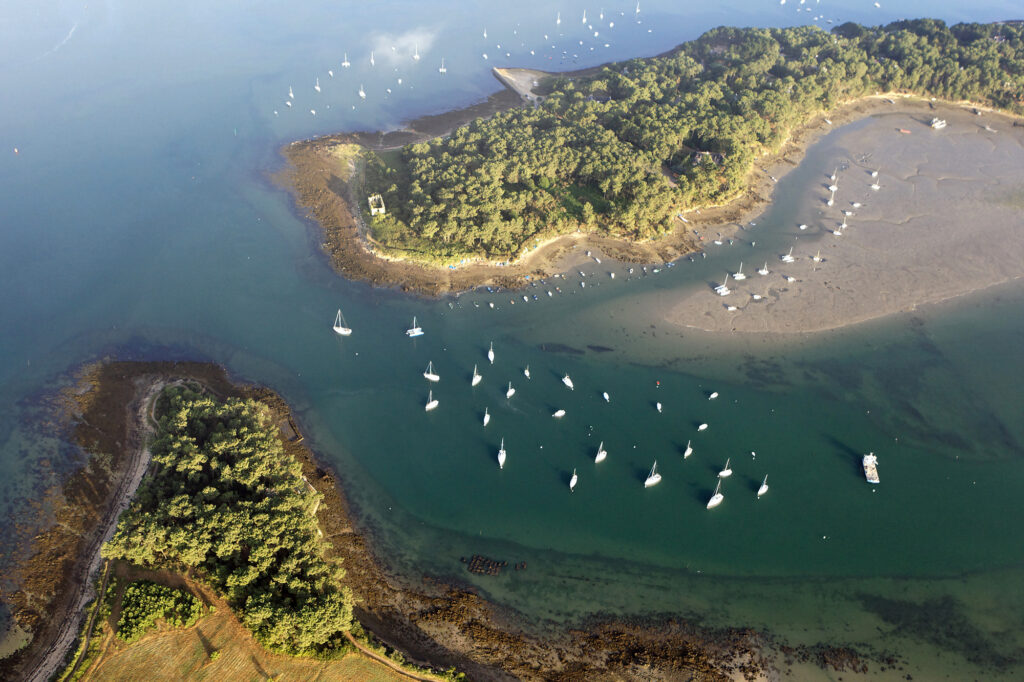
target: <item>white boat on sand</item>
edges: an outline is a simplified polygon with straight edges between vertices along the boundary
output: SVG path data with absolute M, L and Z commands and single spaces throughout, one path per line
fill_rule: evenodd
M 343 316 L 339 307 L 333 327 L 333 330 L 338 334 L 342 336 L 351 336 L 352 330 L 345 325 Z
M 656 464 L 657 466 L 656 459 L 649 474 L 644 483 L 644 487 L 647 488 L 657 484 L 661 481 L 661 476 L 656 470 Z

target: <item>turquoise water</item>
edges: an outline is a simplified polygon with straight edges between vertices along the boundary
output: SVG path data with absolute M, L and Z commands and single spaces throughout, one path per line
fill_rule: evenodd
M 579 21 L 584 8 L 593 23 L 600 7 L 527 2 L 512 8 L 466 8 L 457 3 L 308 4 L 298 9 L 271 4 L 191 3 L 163 9 L 53 2 L 2 11 L 0 50 L 0 273 L 0 504 L 9 516 L 73 462 L 67 450 L 25 421 L 36 414 L 35 397 L 83 361 L 103 356 L 213 359 L 244 379 L 269 384 L 292 402 L 317 453 L 338 468 L 366 526 L 393 567 L 411 579 L 423 573 L 457 576 L 537 622 L 570 621 L 591 613 L 674 613 L 712 624 L 766 628 L 796 642 L 831 641 L 906 652 L 921 670 L 941 659 L 941 670 L 1010 675 L 992 656 L 973 661 L 926 629 L 893 619 L 948 595 L 974 638 L 994 651 L 1020 652 L 1021 601 L 1023 538 L 1014 518 L 1024 470 L 1021 463 L 1024 295 L 1018 286 L 795 343 L 729 346 L 659 327 L 651 312 L 659 303 L 706 281 L 726 262 L 715 257 L 629 280 L 622 265 L 587 266 L 588 288 L 578 287 L 579 275 L 513 294 L 468 293 L 448 301 L 427 301 L 342 280 L 329 271 L 312 232 L 268 176 L 282 165 L 276 149 L 293 139 L 334 131 L 396 127 L 404 119 L 471 103 L 496 90 L 491 65 L 573 68 L 665 50 L 716 25 L 786 25 L 826 18 L 875 22 L 925 14 L 984 21 L 1013 17 L 1011 4 L 825 3 L 799 15 L 793 2 L 723 2 L 699 10 L 645 1 L 637 24 L 632 2 L 605 7 L 598 38 Z M 751 258 L 781 245 L 792 202 L 816 167 L 811 159 L 779 184 L 776 206 L 764 217 Z M 528 562 L 529 570 L 486 580 L 467 574 L 458 558 L 476 552 Z M 708 514 L 704 506 L 727 456 L 734 470 L 723 506 Z M 862 479 L 858 457 L 867 449 L 879 452 L 883 484 L 874 492 Z M 441 376 L 438 411 L 423 413 L 428 385 L 419 375 L 430 360 Z M 339 305 L 356 333 L 340 340 L 328 328 Z M 646 491 L 641 482 L 656 458 L 665 481 Z M 418 340 L 403 337 L 414 314 L 427 333 Z M 503 472 L 494 459 L 501 436 L 510 456 Z M 602 439 L 610 455 L 599 467 L 591 459 Z M 772 490 L 759 501 L 754 492 L 765 473 Z M 474 362 L 485 378 L 474 390 L 468 383 Z M 581 478 L 573 494 L 566 485 L 574 467 Z M 492 367 L 484 355 L 491 340 L 498 355 Z M 570 393 L 559 380 L 567 371 L 577 387 Z M 494 416 L 486 430 L 480 422 L 485 406 Z M 688 438 L 696 452 L 682 461 Z M 283 105 L 291 85 L 296 105 Z M 518 393 L 505 401 L 509 379 Z

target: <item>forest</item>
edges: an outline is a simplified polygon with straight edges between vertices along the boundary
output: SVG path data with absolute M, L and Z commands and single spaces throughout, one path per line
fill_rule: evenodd
M 167 388 L 158 404 L 159 424 L 153 445 L 151 471 L 141 483 L 131 507 L 122 514 L 114 536 L 103 548 L 103 556 L 151 568 L 162 568 L 189 574 L 209 584 L 228 601 L 243 623 L 267 649 L 288 654 L 320 654 L 338 648 L 352 621 L 352 595 L 341 583 L 343 568 L 324 557 L 325 543 L 319 538 L 315 512 L 321 496 L 305 483 L 299 462 L 285 454 L 266 407 L 252 400 L 218 399 L 184 387 Z
M 828 32 L 813 26 L 778 29 L 717 28 L 661 57 L 611 64 L 590 76 L 544 82 L 545 97 L 537 107 L 510 110 L 459 128 L 449 136 L 406 146 L 396 153 L 367 154 L 363 182 L 364 193 L 382 193 L 389 213 L 367 219 L 374 239 L 388 254 L 450 265 L 466 258 L 513 260 L 539 240 L 580 229 L 639 241 L 672 231 L 677 213 L 729 201 L 745 191 L 757 158 L 779 151 L 795 128 L 847 101 L 875 93 L 899 92 L 951 101 L 970 101 L 1018 114 L 1024 110 L 1024 27 L 1020 24 L 960 24 L 949 27 L 939 20 L 920 19 L 871 28 L 847 23 Z

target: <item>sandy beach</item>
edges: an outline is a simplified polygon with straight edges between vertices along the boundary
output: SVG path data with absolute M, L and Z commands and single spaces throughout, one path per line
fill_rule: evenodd
M 725 270 L 704 288 L 693 291 L 671 305 L 663 319 L 675 325 L 712 332 L 800 333 L 833 329 L 950 299 L 1024 276 L 1024 241 L 1021 237 L 1020 217 L 1024 202 L 1024 130 L 1008 118 L 988 113 L 979 116 L 962 107 L 934 105 L 918 100 L 906 100 L 879 108 L 878 104 L 865 124 L 836 132 L 823 151 L 830 160 L 798 194 L 796 218 L 790 225 L 750 227 L 735 234 L 737 240 L 757 240 L 759 229 L 782 229 L 795 262 L 783 262 L 784 248 L 743 264 L 743 281 L 728 277 L 729 296 L 717 296 L 712 287 L 725 281 Z M 933 117 L 943 118 L 949 125 L 937 130 L 928 125 Z M 832 183 L 838 187 L 832 207 L 827 205 Z M 740 265 L 739 256 L 729 272 L 736 273 Z M 709 252 L 729 246 L 707 245 Z M 757 274 L 766 265 L 769 275 Z M 834 183 L 829 177 L 838 168 Z

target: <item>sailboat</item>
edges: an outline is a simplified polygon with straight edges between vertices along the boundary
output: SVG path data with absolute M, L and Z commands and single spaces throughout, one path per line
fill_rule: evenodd
M 532 378 L 531 377 L 529 366 L 530 365 L 527 365 L 524 370 L 524 376 L 528 379 Z
M 488 408 L 485 407 L 485 413 L 483 417 L 483 425 L 486 427 L 489 423 L 491 417 L 489 413 Z
M 709 500 L 707 504 L 707 509 L 711 509 L 718 506 L 724 499 L 724 495 L 720 492 L 721 480 L 719 480 L 716 487 L 715 491 L 713 495 Z
M 425 406 L 425 411 L 430 411 L 434 409 L 438 406 L 438 400 L 432 398 L 432 390 L 428 392 L 428 400 Z
M 344 58 L 342 64 L 341 64 L 343 68 L 349 68 L 351 65 L 348 59 L 347 58 L 347 53 L 344 53 Z
M 432 362 L 431 360 L 428 364 L 427 370 L 422 375 L 429 381 L 434 382 L 438 382 L 440 378 L 433 370 Z
M 650 473 L 646 479 L 644 483 L 645 489 L 654 485 L 660 482 L 662 477 L 656 470 L 656 466 L 657 464 L 655 460 Z
M 571 379 L 567 373 L 562 379 L 562 381 L 570 390 L 574 390 L 574 385 Z
M 708 401 L 717 399 L 719 397 L 719 393 L 716 391 L 714 391 L 709 395 L 708 400 L 710 400 Z
M 320 86 L 318 77 L 317 76 L 314 88 L 316 92 L 321 92 L 321 88 Z
M 475 386 L 481 381 L 482 377 L 477 371 L 477 367 L 475 364 L 471 381 L 471 386 Z
M 820 248 L 812 259 L 815 263 L 818 263 L 822 261 L 822 259 L 820 255 Z
M 488 36 L 486 28 L 484 28 L 483 31 L 483 38 L 486 39 L 487 39 Z
M 414 51 L 413 60 L 417 61 L 421 58 L 418 52 L 418 43 L 414 45 Z
M 411 328 L 407 329 L 405 333 L 410 337 L 417 337 L 423 335 L 423 329 L 417 325 L 416 317 L 414 315 L 412 326 Z
M 604 460 L 607 456 L 607 451 L 603 447 L 603 440 L 599 445 L 599 446 L 594 459 L 595 463 L 599 463 Z
M 720 478 L 724 478 L 728 477 L 732 475 L 732 471 L 730 467 L 730 460 L 728 457 L 725 467 L 720 471 L 718 475 Z
M 294 99 L 294 94 L 291 86 L 289 86 L 289 88 L 288 95 L 289 99 Z
M 564 409 L 557 409 L 552 415 L 553 418 L 561 418 L 565 416 L 566 412 Z
M 495 355 L 494 353 L 493 346 L 493 342 L 491 342 L 490 345 L 487 355 L 488 361 L 489 359 L 490 364 L 493 364 Z
M 658 413 L 662 413 L 662 403 L 660 402 L 656 402 L 656 405 L 655 405 L 658 412 Z
M 768 490 L 767 479 L 767 474 L 757 492 L 757 496 L 758 498 L 765 494 Z
M 376 65 L 375 64 L 374 53 L 375 52 L 371 51 L 370 60 L 371 67 Z
M 769 271 L 767 267 L 767 261 L 766 261 L 763 267 L 763 268 L 758 270 L 758 274 L 762 276 L 768 276 L 770 271 Z
M 511 381 L 510 383 L 509 381 L 508 386 L 506 393 L 506 398 L 509 399 L 515 394 L 516 390 L 512 386 Z
M 725 296 L 731 293 L 731 292 L 727 285 L 729 276 L 728 272 L 723 283 L 715 287 L 716 293 L 721 296 Z
M 692 443 L 691 445 L 691 440 L 688 440 L 686 450 L 685 448 L 684 455 L 684 459 L 689 457 L 693 452 Z
M 608 393 L 609 392 L 603 392 L 602 396 L 607 403 L 610 403 L 610 397 Z
M 339 307 L 333 329 L 338 335 L 344 336 L 351 336 L 352 330 L 345 325 L 343 315 Z
M 575 467 L 573 473 L 570 479 L 569 484 L 570 491 L 573 492 L 576 485 L 578 481 L 578 478 Z
M 733 274 L 733 280 L 740 281 L 746 279 L 746 275 L 742 271 L 742 261 L 739 268 L 739 270 Z
M 701 423 L 698 427 L 698 431 L 703 431 L 707 429 L 709 424 L 705 423 Z
M 499 465 L 499 469 L 503 469 L 504 464 L 506 460 L 506 456 L 507 454 L 504 448 L 504 442 L 502 437 L 500 447 L 498 453 L 497 458 Z
M 583 11 L 582 19 L 582 23 L 585 24 L 587 23 L 586 14 L 586 10 Z
M 444 58 L 442 58 L 441 63 L 441 65 L 438 70 L 440 74 L 445 74 L 447 71 L 445 64 Z
M 556 16 L 556 25 L 560 25 L 561 22 L 560 13 L 559 11 Z
M 365 99 L 366 98 L 366 94 L 362 84 L 361 84 L 359 89 L 358 94 L 361 99 Z

